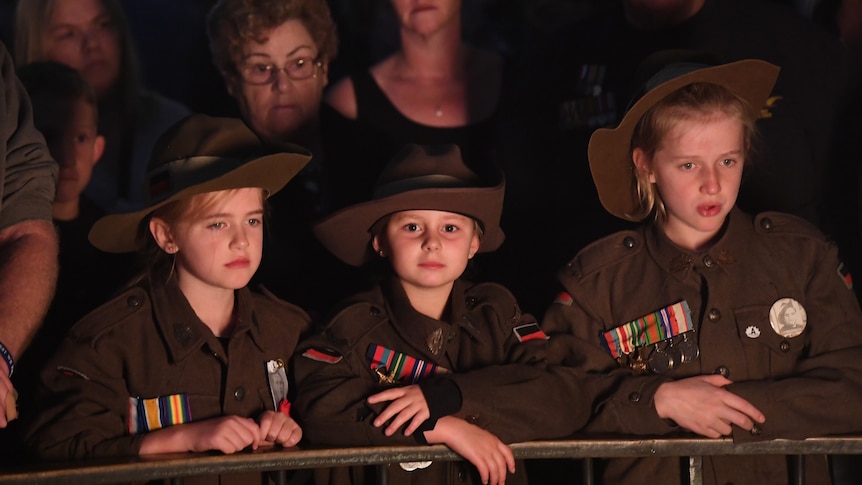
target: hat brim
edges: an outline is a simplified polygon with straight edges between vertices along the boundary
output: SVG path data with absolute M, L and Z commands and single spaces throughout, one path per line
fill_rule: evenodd
M 164 200 L 137 211 L 107 215 L 96 221 L 89 233 L 88 238 L 93 245 L 103 251 L 114 253 L 121 253 L 139 250 L 145 246 L 147 240 L 139 234 L 139 227 L 142 221 L 156 209 L 175 201 L 206 193 L 232 189 L 258 187 L 264 189 L 268 198 L 283 188 L 308 162 L 311 158 L 309 154 L 279 152 L 248 161 L 237 161 L 238 167 L 222 175 L 179 191 Z
M 639 221 L 636 215 L 640 203 L 637 192 L 635 167 L 631 158 L 631 139 L 637 123 L 648 110 L 666 96 L 687 85 L 700 82 L 717 84 L 723 86 L 747 102 L 753 119 L 758 119 L 778 77 L 779 67 L 762 60 L 748 59 L 712 67 L 703 68 L 667 81 L 652 89 L 631 106 L 616 129 L 601 128 L 595 131 L 589 140 L 588 155 L 591 172 L 602 204 L 608 212 L 617 217 L 631 221 Z
M 371 229 L 377 221 L 395 212 L 410 210 L 432 210 L 458 213 L 478 220 L 483 226 L 484 232 L 478 252 L 488 252 L 499 248 L 505 237 L 499 223 L 501 217 L 504 193 L 504 183 L 491 187 L 435 188 L 413 190 L 388 197 L 351 206 L 334 213 L 314 225 L 313 231 L 318 239 L 337 257 L 346 263 L 355 266 L 361 266 L 369 259 L 370 253 Z

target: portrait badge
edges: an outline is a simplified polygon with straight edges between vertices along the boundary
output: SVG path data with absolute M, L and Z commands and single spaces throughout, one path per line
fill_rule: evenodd
M 769 313 L 770 324 L 775 332 L 783 337 L 788 338 L 794 337 L 800 335 L 804 330 L 807 324 L 807 313 L 801 304 L 796 300 L 792 298 L 782 298 L 773 303 Z

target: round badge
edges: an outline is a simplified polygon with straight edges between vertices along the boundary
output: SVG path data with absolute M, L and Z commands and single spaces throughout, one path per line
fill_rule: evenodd
M 794 337 L 800 335 L 805 329 L 807 322 L 807 313 L 801 304 L 793 298 L 782 298 L 773 303 L 769 313 L 770 324 L 775 332 L 783 337 L 788 338 Z

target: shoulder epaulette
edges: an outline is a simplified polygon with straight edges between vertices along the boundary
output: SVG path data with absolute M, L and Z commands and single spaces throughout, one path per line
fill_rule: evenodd
M 815 225 L 800 217 L 790 214 L 778 212 L 764 212 L 757 215 L 754 219 L 754 227 L 755 231 L 762 234 L 783 235 L 788 235 L 814 239 L 825 241 L 826 237 Z
M 499 284 L 490 282 L 476 284 L 472 286 L 465 292 L 466 304 L 467 308 L 471 310 L 483 305 L 491 305 L 502 320 L 517 321 L 521 319 L 521 311 L 513 294 L 505 287 Z
M 560 270 L 560 277 L 580 279 L 611 265 L 627 259 L 639 253 L 644 248 L 643 236 L 637 231 L 629 230 L 615 233 L 593 242 L 584 248 Z
M 279 311 L 291 314 L 296 318 L 310 323 L 310 317 L 302 308 L 278 297 L 265 288 L 261 286 L 257 292 L 251 292 L 256 305 L 268 305 L 277 308 Z
M 92 311 L 75 324 L 69 331 L 69 337 L 80 342 L 88 341 L 92 344 L 96 342 L 99 337 L 117 325 L 122 324 L 141 311 L 147 311 L 150 306 L 150 300 L 146 291 L 140 287 L 132 287 L 111 300 Z
M 339 305 L 329 320 L 324 326 L 323 333 L 328 339 L 339 345 L 350 345 L 359 339 L 368 332 L 387 319 L 386 313 L 381 298 L 377 298 L 373 291 L 349 299 Z

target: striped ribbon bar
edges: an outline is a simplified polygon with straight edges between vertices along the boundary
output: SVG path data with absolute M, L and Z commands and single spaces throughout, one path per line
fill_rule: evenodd
M 129 397 L 130 414 L 129 419 L 129 434 L 137 434 L 152 431 L 173 425 L 191 422 L 191 413 L 187 394 L 182 393 L 148 399 Z
M 385 368 L 388 375 L 398 382 L 405 382 L 410 384 L 414 384 L 423 378 L 439 374 L 448 373 L 448 369 L 439 366 L 397 351 L 392 350 L 376 344 L 370 344 L 367 350 L 366 356 L 372 370 L 376 370 L 381 367 Z
M 618 358 L 622 355 L 631 353 L 638 348 L 666 340 L 693 329 L 693 325 L 689 306 L 685 300 L 679 302 L 602 333 L 601 340 L 614 358 Z

